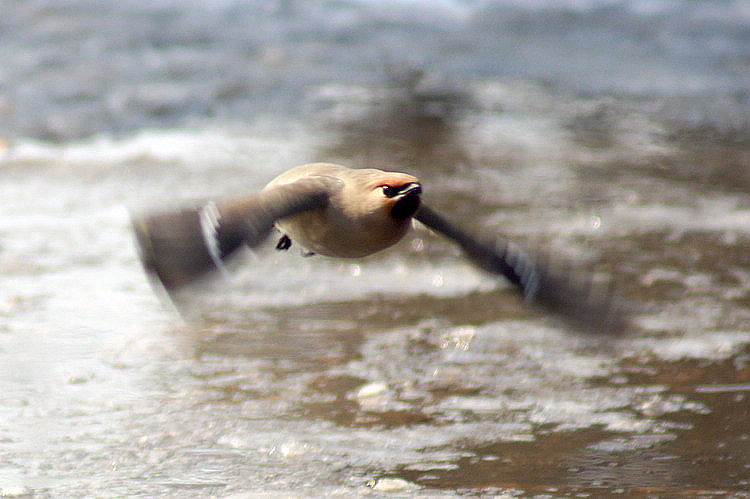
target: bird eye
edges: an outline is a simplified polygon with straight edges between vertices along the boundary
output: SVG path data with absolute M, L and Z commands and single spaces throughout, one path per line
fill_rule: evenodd
M 399 189 L 391 186 L 385 185 L 382 188 L 383 192 L 386 197 L 391 198 L 395 197 L 400 191 Z

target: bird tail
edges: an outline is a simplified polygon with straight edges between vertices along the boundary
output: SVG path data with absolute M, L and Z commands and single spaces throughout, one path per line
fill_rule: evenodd
M 231 256 L 253 236 L 254 240 L 264 238 L 271 230 L 270 224 L 262 229 L 263 234 L 250 234 L 248 225 L 229 218 L 223 219 L 219 210 L 214 203 L 210 202 L 200 207 L 184 208 L 162 213 L 131 217 L 142 264 L 149 275 L 156 277 L 170 294 L 183 287 L 218 271 L 226 272 L 224 262 Z

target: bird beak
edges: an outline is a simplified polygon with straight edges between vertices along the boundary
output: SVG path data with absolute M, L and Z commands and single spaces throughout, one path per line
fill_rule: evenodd
M 421 184 L 414 182 L 407 184 L 399 191 L 398 197 L 401 198 L 411 195 L 419 195 L 422 191 Z
M 419 207 L 420 203 L 420 195 L 422 191 L 421 184 L 414 182 L 404 185 L 396 197 L 396 201 L 391 210 L 391 216 L 396 219 L 403 220 L 408 218 L 414 215 Z

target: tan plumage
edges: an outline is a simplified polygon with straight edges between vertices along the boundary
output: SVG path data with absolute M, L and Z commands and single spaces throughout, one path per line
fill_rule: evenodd
M 282 174 L 270 182 L 262 191 L 268 192 L 284 185 L 289 185 L 303 178 L 320 176 L 333 178 L 340 182 L 340 187 L 331 191 L 326 206 L 279 220 L 276 225 L 293 240 L 298 242 L 308 250 L 318 254 L 332 257 L 351 258 L 363 257 L 387 248 L 399 241 L 411 226 L 411 213 L 406 217 L 393 217 L 392 210 L 401 197 L 387 197 L 382 190 L 386 186 L 397 189 L 410 185 L 420 186 L 417 178 L 407 174 L 369 169 L 352 169 L 328 163 L 315 163 L 294 168 Z
M 287 249 L 293 240 L 312 253 L 339 258 L 359 258 L 386 249 L 402 239 L 409 229 L 413 218 L 457 243 L 472 262 L 485 271 L 504 276 L 521 292 L 527 301 L 541 306 L 587 329 L 598 331 L 622 330 L 626 324 L 625 317 L 612 299 L 592 290 L 590 278 L 573 280 L 545 268 L 519 247 L 511 243 L 486 242 L 472 236 L 421 202 L 422 187 L 417 178 L 409 174 L 369 169 L 353 169 L 329 163 L 313 163 L 291 169 L 269 182 L 260 193 L 237 199 L 207 203 L 201 206 L 134 218 L 133 222 L 144 267 L 159 280 L 170 294 L 223 267 L 223 262 L 244 245 L 254 247 L 265 241 L 276 225 L 284 235 L 276 248 Z

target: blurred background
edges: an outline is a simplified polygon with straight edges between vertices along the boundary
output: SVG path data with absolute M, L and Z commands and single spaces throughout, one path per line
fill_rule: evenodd
M 750 3 L 746 0 L 417 0 L 259 1 L 249 0 L 0 0 L 0 496 L 70 497 L 175 496 L 241 497 L 262 492 L 305 495 L 468 494 L 550 495 L 741 494 L 750 487 L 750 330 Z M 247 194 L 292 166 L 313 161 L 409 171 L 425 182 L 425 199 L 477 233 L 507 237 L 613 278 L 623 296 L 642 306 L 631 334 L 618 340 L 581 336 L 522 304 L 509 288 L 467 265 L 450 244 L 421 230 L 385 253 L 354 263 L 262 250 L 245 256 L 230 281 L 196 299 L 191 321 L 183 321 L 151 288 L 138 263 L 128 214 L 207 197 Z

